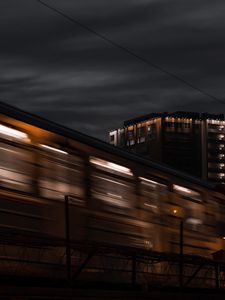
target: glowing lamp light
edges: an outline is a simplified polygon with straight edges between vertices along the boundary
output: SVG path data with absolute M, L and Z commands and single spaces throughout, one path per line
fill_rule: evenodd
M 177 212 L 177 209 L 174 209 L 173 212 L 175 214 L 177 214 L 178 210 Z
M 41 147 L 48 150 L 63 154 L 68 154 L 68 152 L 55 148 L 47 145 L 41 144 L 40 145 Z
M 28 141 L 29 139 L 27 134 L 21 131 L 5 126 L 0 124 L 0 133 L 9 137 L 15 138 L 17 139 L 26 140 Z
M 225 240 L 225 236 L 223 236 L 222 239 Z
M 129 168 L 123 166 L 107 161 L 93 157 L 90 158 L 90 163 L 91 163 L 98 166 L 115 171 L 126 174 L 132 176 L 133 174 Z

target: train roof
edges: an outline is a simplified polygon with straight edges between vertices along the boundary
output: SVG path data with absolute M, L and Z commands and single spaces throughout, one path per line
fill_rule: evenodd
M 0 113 L 12 118 L 46 130 L 52 132 L 56 133 L 75 140 L 79 142 L 93 147 L 132 161 L 155 169 L 166 173 L 172 175 L 179 177 L 183 179 L 200 185 L 206 187 L 210 189 L 215 189 L 216 185 L 208 182 L 197 177 L 192 176 L 185 173 L 177 170 L 165 164 L 160 163 L 152 160 L 143 158 L 135 154 L 133 154 L 123 149 L 116 147 L 96 138 L 87 135 L 77 131 L 35 115 L 31 113 L 29 113 L 0 101 Z

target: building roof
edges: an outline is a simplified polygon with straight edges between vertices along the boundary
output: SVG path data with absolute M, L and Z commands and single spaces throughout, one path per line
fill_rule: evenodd
M 125 127 L 137 123 L 151 119 L 163 117 L 161 116 L 165 116 L 163 115 L 167 113 L 149 113 L 151 114 L 147 114 L 142 116 L 137 117 L 124 121 L 124 125 Z
M 139 164 L 151 167 L 152 168 L 181 178 L 190 182 L 198 184 L 211 189 L 215 188 L 215 185 L 196 177 L 192 176 L 180 171 L 174 169 L 170 167 L 165 164 L 160 163 L 147 159 L 141 157 L 135 154 L 130 153 L 127 151 L 109 144 L 96 138 L 87 135 L 61 125 L 43 118 L 14 107 L 4 103 L 0 101 L 0 113 L 10 117 L 29 124 L 46 130 L 52 132 L 56 133 L 65 137 L 73 139 L 79 142 L 107 152 L 111 154 L 116 155 L 122 158 L 127 159 Z
M 151 113 L 141 116 L 137 117 L 124 121 L 124 126 L 126 127 L 138 123 L 149 120 L 150 119 L 170 117 L 176 118 L 180 118 L 199 119 L 203 119 L 203 120 L 207 119 L 224 120 L 224 114 L 210 114 L 206 112 L 202 113 L 193 112 L 181 111 L 174 111 L 176 112 L 167 113 L 169 112 L 159 113 Z

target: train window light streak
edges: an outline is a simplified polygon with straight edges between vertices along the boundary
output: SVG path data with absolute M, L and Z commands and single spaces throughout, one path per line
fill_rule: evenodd
M 115 194 L 110 192 L 107 192 L 96 190 L 91 191 L 93 192 L 94 197 L 95 197 L 100 200 L 103 201 L 109 205 L 122 208 L 131 208 L 131 204 L 126 199 L 125 200 L 123 196 Z
M 41 147 L 46 149 L 52 151 L 67 155 L 68 153 L 68 152 L 55 148 L 47 145 L 41 144 L 40 145 Z
M 123 183 L 121 183 L 117 181 L 103 177 L 99 176 L 93 175 L 93 177 L 99 179 L 104 180 L 109 182 L 114 183 L 118 185 L 124 186 L 128 187 L 128 185 Z
M 189 194 L 192 194 L 193 191 L 185 187 L 184 187 L 177 185 L 173 185 L 174 190 Z
M 120 195 L 115 194 L 107 192 L 107 195 L 114 198 L 122 199 L 123 197 Z
M 202 201 L 200 193 L 198 193 L 198 192 L 187 188 L 179 185 L 175 185 L 174 183 L 173 188 L 173 190 L 179 194 L 180 194 L 189 198 L 192 198 L 193 199 L 201 202 Z
M 203 224 L 202 220 L 195 218 L 189 217 L 191 218 L 187 218 L 186 221 L 188 223 L 192 225 L 202 225 Z
M 103 201 L 104 200 L 110 204 L 116 206 L 127 208 L 130 208 L 130 206 L 128 202 L 124 200 L 122 196 L 115 194 L 107 192 L 107 196 L 105 198 L 102 194 L 101 196 Z
M 98 166 L 115 171 L 128 175 L 132 176 L 133 174 L 129 168 L 123 166 L 110 162 L 97 158 L 93 157 L 90 157 L 90 163 L 91 163 Z
M 92 176 L 92 195 L 94 199 L 102 201 L 102 202 L 101 206 L 103 203 L 102 209 L 108 211 L 112 211 L 115 213 L 123 213 L 127 214 L 127 209 L 131 209 L 132 207 L 132 199 L 133 193 L 132 195 L 133 190 L 131 185 L 124 184 L 118 181 L 113 180 L 107 177 L 97 176 L 94 171 L 94 173 Z M 126 209 L 125 211 L 123 210 Z
M 161 186 L 165 187 L 166 186 L 158 182 L 154 181 L 151 180 L 143 177 L 139 177 L 140 180 L 145 182 L 150 183 L 157 186 Z
M 23 140 L 25 141 L 29 141 L 28 135 L 25 133 L 21 131 L 5 126 L 1 124 L 0 125 L 0 133 L 9 137 L 10 137 Z
M 158 208 L 157 205 L 150 204 L 145 202 L 144 205 L 151 208 L 156 209 Z

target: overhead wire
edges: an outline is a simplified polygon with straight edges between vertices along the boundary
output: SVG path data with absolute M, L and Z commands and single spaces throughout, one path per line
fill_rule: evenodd
M 201 88 L 200 88 L 194 84 L 178 75 L 166 69 L 144 57 L 140 55 L 126 47 L 122 45 L 110 38 L 105 35 L 102 34 L 83 23 L 68 15 L 66 13 L 59 9 L 41 0 L 35 0 L 38 2 L 42 5 L 53 11 L 59 15 L 63 17 L 72 23 L 79 26 L 89 32 L 93 34 L 115 47 L 132 56 L 155 69 L 156 69 L 174 79 L 181 82 L 185 85 L 197 91 L 203 95 L 208 97 L 220 103 L 225 104 L 225 101 L 215 96 Z

